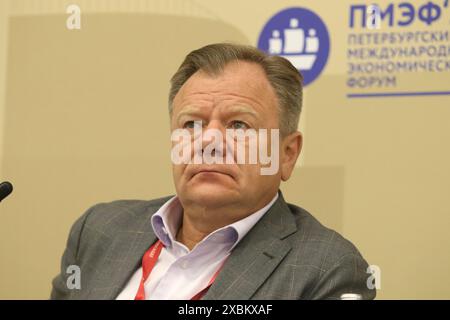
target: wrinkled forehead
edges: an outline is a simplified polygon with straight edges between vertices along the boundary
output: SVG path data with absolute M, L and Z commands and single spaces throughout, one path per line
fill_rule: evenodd
M 254 104 L 259 105 L 263 108 L 271 108 L 276 107 L 276 95 L 262 67 L 255 63 L 241 61 L 238 61 L 227 64 L 222 72 L 216 75 L 209 74 L 202 70 L 198 71 L 187 80 L 175 97 L 173 102 L 174 106 L 174 112 L 183 107 L 183 105 L 195 103 L 214 103 L 219 102 L 225 99 L 235 99 L 243 102 L 247 101 L 250 105 Z

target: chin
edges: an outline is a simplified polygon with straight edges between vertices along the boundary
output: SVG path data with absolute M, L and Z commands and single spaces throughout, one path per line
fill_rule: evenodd
M 240 192 L 234 188 L 230 188 L 226 186 L 216 185 L 212 185 L 206 183 L 200 186 L 191 187 L 186 193 L 188 199 L 200 205 L 209 206 L 207 207 L 225 205 L 231 202 L 236 202 L 240 196 Z

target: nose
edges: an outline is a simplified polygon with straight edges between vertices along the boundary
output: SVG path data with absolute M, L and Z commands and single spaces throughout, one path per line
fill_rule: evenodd
M 221 121 L 215 119 L 210 121 L 206 127 L 204 127 L 202 134 L 201 146 L 202 152 L 203 157 L 206 163 L 216 161 L 220 161 L 221 158 L 223 162 L 226 155 L 226 151 L 225 128 Z M 214 160 L 211 158 L 209 162 L 207 158 L 210 156 L 214 158 Z
M 225 132 L 225 128 L 222 123 L 219 119 L 214 119 L 210 120 L 204 130 L 207 131 L 205 130 L 211 129 L 220 131 L 224 133 Z

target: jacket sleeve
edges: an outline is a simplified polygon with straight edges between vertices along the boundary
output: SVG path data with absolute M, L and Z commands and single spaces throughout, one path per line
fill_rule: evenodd
M 353 293 L 360 294 L 363 300 L 371 300 L 375 298 L 376 294 L 376 289 L 369 289 L 367 283 L 371 274 L 367 272 L 368 265 L 358 252 L 354 253 L 348 253 L 339 258 L 321 277 L 312 293 L 311 299 L 340 299 L 341 295 L 345 293 Z
M 78 255 L 78 251 L 82 237 L 82 233 L 87 219 L 91 212 L 93 211 L 94 207 L 93 207 L 88 210 L 75 222 L 71 228 L 63 255 L 61 261 L 60 273 L 53 279 L 52 284 L 52 289 L 50 299 L 57 300 L 70 299 L 73 290 L 70 290 L 67 285 L 67 280 L 70 275 L 67 271 L 67 268 L 71 265 L 79 265 L 77 259 Z

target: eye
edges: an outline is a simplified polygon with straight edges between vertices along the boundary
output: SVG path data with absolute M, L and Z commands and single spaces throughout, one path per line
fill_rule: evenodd
M 190 129 L 201 128 L 202 126 L 202 122 L 198 120 L 188 120 L 190 121 L 186 121 L 183 125 L 183 128 L 186 129 Z
M 231 128 L 237 130 L 242 129 L 240 130 L 245 130 L 249 129 L 249 125 L 248 125 L 244 122 L 239 120 L 235 120 L 231 122 L 230 125 Z

